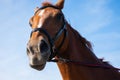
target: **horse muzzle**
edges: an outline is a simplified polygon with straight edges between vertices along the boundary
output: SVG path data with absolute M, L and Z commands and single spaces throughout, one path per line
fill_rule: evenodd
M 29 63 L 31 67 L 38 70 L 42 70 L 44 68 L 47 61 L 48 60 L 51 53 L 50 54 L 50 49 L 48 43 L 44 40 L 43 39 L 41 40 L 37 43 L 36 44 L 32 42 L 35 42 L 33 41 L 29 41 L 27 45 L 27 54 L 29 58 Z

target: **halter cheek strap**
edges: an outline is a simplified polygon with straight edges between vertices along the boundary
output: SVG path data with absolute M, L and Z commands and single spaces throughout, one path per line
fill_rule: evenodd
M 53 39 L 52 38 L 53 44 L 52 49 L 53 51 L 51 52 L 53 52 L 49 58 L 49 61 L 51 61 L 53 57 L 54 58 L 59 52 L 57 51 L 59 51 L 64 43 L 65 39 L 67 35 L 66 23 L 65 22 L 64 27 L 61 28 Z M 59 39 L 58 38 L 62 35 L 63 32 L 64 34 L 63 38 L 59 46 L 57 48 L 55 45 L 55 41 Z

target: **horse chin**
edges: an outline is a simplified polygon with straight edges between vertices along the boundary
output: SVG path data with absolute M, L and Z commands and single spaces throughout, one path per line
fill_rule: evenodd
M 32 68 L 37 70 L 40 71 L 44 69 L 46 64 L 42 64 L 40 65 L 31 65 L 33 66 L 30 65 Z

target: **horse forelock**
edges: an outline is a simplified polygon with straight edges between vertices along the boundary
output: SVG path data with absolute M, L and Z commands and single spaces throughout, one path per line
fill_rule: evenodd
M 46 1 L 42 3 L 42 6 L 55 6 L 50 2 Z

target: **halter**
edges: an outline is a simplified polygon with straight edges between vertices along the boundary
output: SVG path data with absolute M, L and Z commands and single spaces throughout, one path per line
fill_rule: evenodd
M 50 49 L 51 53 L 49 58 L 48 61 L 50 61 L 57 55 L 58 51 L 62 46 L 65 40 L 67 34 L 66 21 L 64 18 L 64 16 L 62 13 L 63 17 L 63 24 L 56 34 L 53 38 L 51 37 L 46 29 L 42 28 L 34 28 L 31 32 L 30 38 L 32 36 L 33 32 L 35 32 L 39 31 L 39 32 L 44 34 L 48 39 L 50 45 Z M 56 49 L 55 45 L 55 41 L 61 36 L 64 31 L 64 36 L 62 41 L 58 47 Z M 40 10 L 50 7 L 61 10 L 58 8 L 58 7 L 50 5 L 51 6 L 44 6 L 38 9 L 35 13 L 35 14 Z

